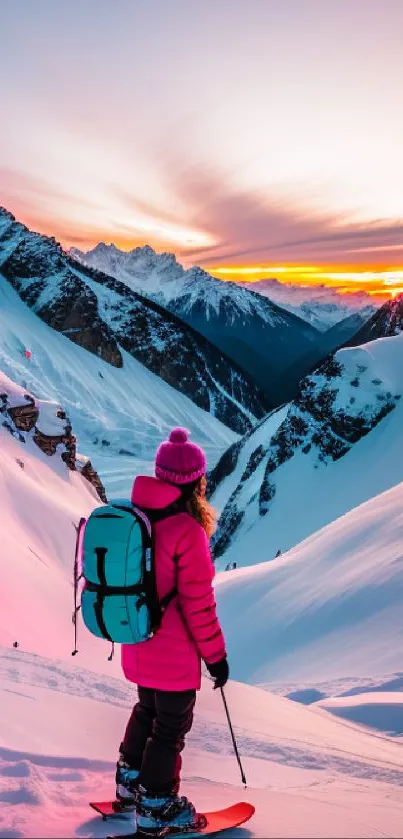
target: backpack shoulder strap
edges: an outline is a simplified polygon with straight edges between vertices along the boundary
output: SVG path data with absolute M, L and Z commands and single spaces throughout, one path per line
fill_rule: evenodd
M 178 591 L 176 585 L 175 585 L 168 594 L 167 594 L 160 600 L 160 604 L 162 612 L 163 613 L 165 612 L 170 603 L 178 593 Z
M 186 512 L 186 502 L 184 498 L 180 498 L 167 507 L 160 509 L 141 508 L 135 507 L 136 512 L 144 517 L 148 521 L 152 532 L 152 526 L 156 523 L 184 512 Z M 178 593 L 176 585 L 163 597 L 159 600 L 160 616 L 160 620 L 169 605 Z M 155 569 L 153 567 L 154 575 L 155 579 Z M 153 561 L 151 565 L 155 565 Z M 173 559 L 175 563 L 175 556 Z
M 151 523 L 154 524 L 184 512 L 186 512 L 186 499 L 180 498 L 165 508 L 159 509 L 141 508 Z

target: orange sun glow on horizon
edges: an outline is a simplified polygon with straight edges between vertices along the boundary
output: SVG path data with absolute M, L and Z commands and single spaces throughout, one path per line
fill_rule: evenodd
M 310 264 L 293 263 L 283 264 L 210 264 L 209 247 L 214 239 L 197 231 L 178 226 L 168 226 L 154 222 L 148 226 L 143 224 L 147 229 L 134 231 L 130 225 L 125 231 L 108 229 L 106 224 L 85 226 L 71 220 L 55 225 L 54 219 L 43 214 L 39 219 L 32 210 L 15 206 L 13 210 L 16 216 L 30 228 L 48 236 L 54 236 L 66 250 L 73 246 L 85 251 L 90 250 L 100 241 L 113 245 L 126 252 L 148 244 L 158 252 L 173 251 L 186 269 L 197 263 L 216 278 L 226 282 L 243 282 L 253 284 L 258 281 L 274 279 L 283 284 L 310 287 L 326 286 L 345 294 L 364 292 L 384 302 L 403 293 L 403 266 L 384 263 L 351 264 L 346 263 Z M 197 252 L 191 253 L 196 246 Z
M 205 267 L 214 276 L 225 281 L 253 283 L 264 280 L 275 279 L 284 284 L 288 284 L 314 287 L 321 286 L 337 287 L 340 292 L 345 293 L 365 292 L 371 295 L 385 298 L 385 300 L 403 293 L 403 267 L 379 266 L 368 266 L 330 265 L 326 266 L 306 265 L 245 265 L 241 266 L 223 266 Z

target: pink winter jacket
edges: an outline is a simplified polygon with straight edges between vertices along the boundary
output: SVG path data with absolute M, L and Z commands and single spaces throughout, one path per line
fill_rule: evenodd
M 215 663 L 225 655 L 225 644 L 223 634 L 216 615 L 216 607 L 212 583 L 214 572 L 207 537 L 202 527 L 188 514 L 183 512 L 155 524 L 155 562 L 158 595 L 161 599 L 176 586 L 178 593 L 168 605 L 160 627 L 153 638 L 139 644 L 122 646 L 122 666 L 126 678 L 140 686 L 169 691 L 182 691 L 201 688 L 201 658 L 208 663 Z M 134 483 L 132 494 L 132 503 L 141 507 L 151 509 L 163 509 L 180 498 L 180 491 L 171 485 L 152 477 L 137 477 Z

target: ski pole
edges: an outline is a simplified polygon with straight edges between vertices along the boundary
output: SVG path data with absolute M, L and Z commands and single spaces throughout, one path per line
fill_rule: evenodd
M 223 687 L 220 688 L 220 689 L 226 715 L 231 737 L 234 750 L 239 767 L 241 776 L 241 780 L 245 787 L 247 786 L 245 774 L 242 765 L 236 741 L 231 721 L 227 703 Z

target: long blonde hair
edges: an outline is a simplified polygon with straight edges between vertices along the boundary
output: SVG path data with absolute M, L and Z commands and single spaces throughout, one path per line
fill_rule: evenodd
M 206 477 L 202 476 L 198 481 L 186 503 L 187 512 L 202 526 L 209 540 L 214 533 L 217 525 L 218 514 L 214 508 L 207 499 L 206 494 L 206 488 L 207 484 Z

